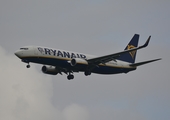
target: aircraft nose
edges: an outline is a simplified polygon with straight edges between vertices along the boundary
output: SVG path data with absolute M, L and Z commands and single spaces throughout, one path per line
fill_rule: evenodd
M 20 58 L 22 54 L 22 51 L 16 51 L 14 54 L 18 57 Z

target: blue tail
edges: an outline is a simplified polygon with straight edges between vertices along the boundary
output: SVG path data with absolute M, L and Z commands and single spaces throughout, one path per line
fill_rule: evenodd
M 128 53 L 123 54 L 118 58 L 116 59 L 123 61 L 131 63 L 135 63 L 136 55 L 137 51 L 133 51 Z M 139 35 L 137 34 L 135 34 L 129 43 L 124 50 L 128 50 L 133 48 L 138 47 Z

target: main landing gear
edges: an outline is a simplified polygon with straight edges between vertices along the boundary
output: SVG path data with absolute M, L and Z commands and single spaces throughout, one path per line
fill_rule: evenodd
M 85 77 L 86 76 L 87 76 L 91 75 L 91 71 L 87 70 L 84 72 Z
M 68 81 L 69 80 L 74 79 L 74 75 L 70 74 L 67 76 Z

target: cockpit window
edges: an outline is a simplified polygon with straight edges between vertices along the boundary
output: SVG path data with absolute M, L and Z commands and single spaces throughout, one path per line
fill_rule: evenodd
M 20 48 L 20 50 L 28 50 L 28 48 Z

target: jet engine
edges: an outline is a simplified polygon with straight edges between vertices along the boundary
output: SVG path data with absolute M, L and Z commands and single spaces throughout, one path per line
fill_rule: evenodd
M 55 68 L 57 67 L 51 67 L 43 66 L 42 68 L 42 72 L 46 74 L 55 75 L 57 75 L 59 71 L 59 70 Z
M 71 66 L 74 66 L 78 64 L 84 64 L 88 65 L 88 62 L 84 59 L 79 58 L 75 58 L 70 61 Z

